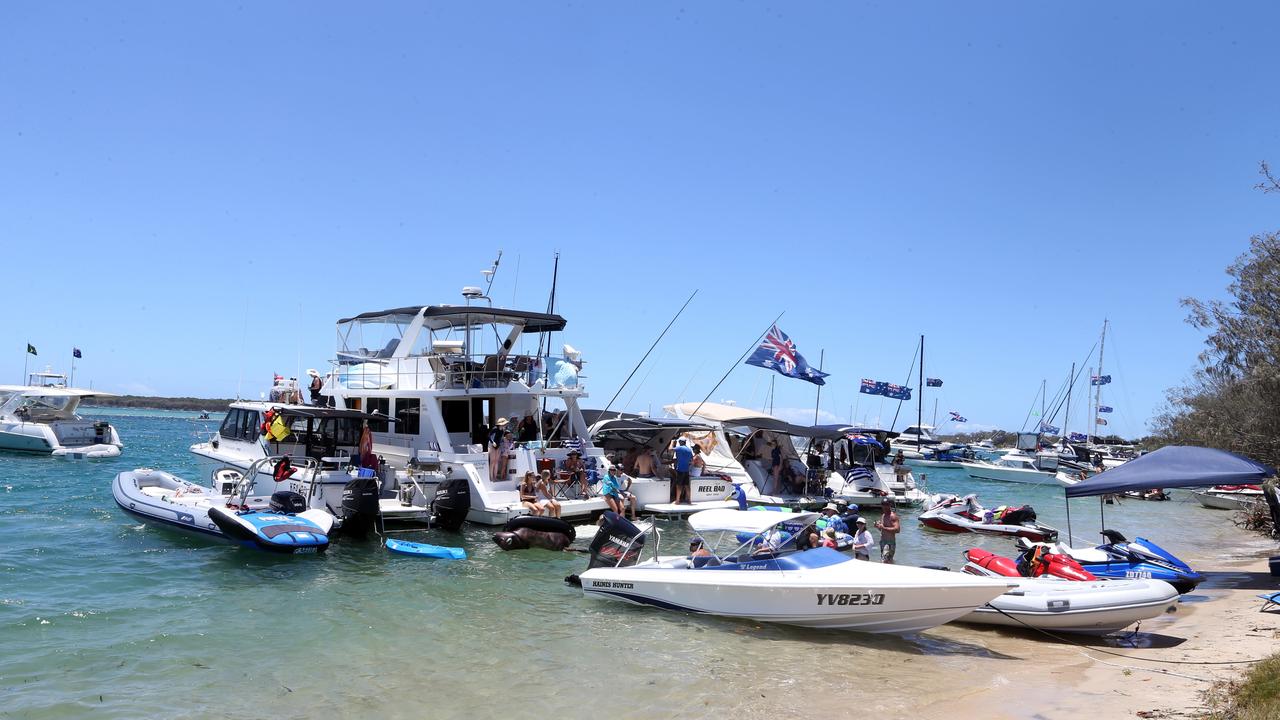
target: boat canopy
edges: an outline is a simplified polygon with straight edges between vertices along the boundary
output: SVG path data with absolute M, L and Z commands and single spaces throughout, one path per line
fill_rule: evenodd
M 502 308 L 493 308 L 481 306 L 443 306 L 413 306 L 363 313 L 353 317 L 340 319 L 338 323 L 343 324 L 355 321 L 376 321 L 392 323 L 406 323 L 413 320 L 420 314 L 425 318 L 424 326 L 433 330 L 462 326 L 490 324 L 519 325 L 525 332 L 534 333 L 561 331 L 566 325 L 565 319 L 560 315 Z
M 793 523 L 806 524 L 817 519 L 820 513 L 812 512 L 747 511 L 732 509 L 710 509 L 697 512 L 691 515 L 688 521 L 693 530 L 700 533 L 719 531 L 746 532 L 756 534 L 764 532 L 781 523 Z
M 0 392 L 11 393 L 20 393 L 29 397 L 77 397 L 82 398 L 98 396 L 105 397 L 116 397 L 115 393 L 89 389 L 69 387 L 8 385 L 0 385 Z
M 698 403 L 689 402 L 665 406 L 663 410 L 676 413 L 685 417 L 698 417 L 728 425 L 745 425 L 745 421 L 786 423 L 769 415 L 738 406 L 716 403 Z
M 1273 468 L 1237 454 L 1217 449 L 1185 446 L 1166 446 L 1066 488 L 1066 497 L 1079 497 L 1157 488 L 1181 488 L 1226 485 L 1255 484 L 1277 473 Z

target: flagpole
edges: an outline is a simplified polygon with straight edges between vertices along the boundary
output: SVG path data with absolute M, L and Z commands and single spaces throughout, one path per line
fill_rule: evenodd
M 29 362 L 29 355 L 32 354 L 28 351 L 24 351 L 24 370 L 22 378 L 22 384 L 25 385 L 29 384 L 28 368 Z M 32 347 L 28 342 L 28 348 Z
M 820 397 L 822 385 L 817 385 L 817 390 L 815 402 L 815 416 L 814 425 L 818 425 L 820 402 Z M 825 349 L 821 349 L 820 352 L 819 373 L 823 370 Z
M 700 409 L 737 366 L 742 363 L 745 358 L 759 346 L 760 342 L 769 331 L 785 313 L 785 311 L 779 314 L 753 342 L 746 352 L 742 354 L 708 393 L 689 415 L 690 416 L 696 415 Z
M 920 425 L 922 424 L 922 407 L 924 388 L 924 382 L 923 369 L 925 360 L 924 355 L 925 350 L 924 345 L 924 335 L 922 334 L 920 340 L 920 358 L 918 388 L 918 411 L 917 432 L 916 436 L 917 440 L 917 452 L 921 451 L 921 438 L 922 434 Z
M 75 387 L 74 381 L 75 365 L 75 360 L 74 347 L 73 350 L 73 356 L 71 364 L 71 370 L 69 384 L 70 387 Z

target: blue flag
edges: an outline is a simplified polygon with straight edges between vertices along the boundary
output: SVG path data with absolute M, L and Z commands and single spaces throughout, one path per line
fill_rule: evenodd
M 1096 409 L 1101 413 L 1109 413 L 1113 412 L 1113 408 L 1109 406 L 1100 406 Z
M 73 357 L 78 359 L 82 358 L 82 354 L 80 349 L 76 348 L 73 347 Z
M 1051 425 L 1045 421 L 1041 421 L 1039 425 L 1040 431 L 1044 433 L 1053 434 L 1057 434 L 1060 432 L 1060 428 Z
M 943 380 L 936 378 L 926 378 L 926 387 L 943 387 Z
M 1091 385 L 1095 385 L 1095 386 L 1108 384 L 1111 383 L 1111 375 L 1093 375 L 1091 378 Z
M 772 369 L 786 376 L 801 379 L 819 385 L 824 385 L 828 374 L 812 368 L 797 351 L 794 343 L 775 324 L 765 336 L 764 341 L 744 363 L 747 364 Z
M 1087 437 L 1084 433 L 1072 432 L 1069 435 L 1069 442 L 1087 442 Z

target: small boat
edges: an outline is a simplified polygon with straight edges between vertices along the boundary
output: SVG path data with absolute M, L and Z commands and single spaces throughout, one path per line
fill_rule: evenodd
M 962 498 L 949 494 L 933 495 L 919 519 L 921 524 L 930 529 L 943 532 L 970 532 L 1026 538 L 1038 542 L 1049 542 L 1058 538 L 1058 530 L 1037 522 L 1034 509 L 1028 506 L 987 509 L 979 505 L 973 493 Z
M 1108 543 L 1088 548 L 1075 548 L 1059 543 L 1050 544 L 1054 551 L 1068 554 L 1085 569 L 1097 577 L 1106 578 L 1157 579 L 1167 582 L 1184 594 L 1194 589 L 1205 578 L 1181 560 L 1149 540 L 1140 537 L 1130 542 L 1121 534 L 1113 530 L 1105 530 L 1101 533 L 1108 539 Z M 1020 538 L 1019 547 L 1024 549 L 1034 544 Z
M 113 396 L 109 393 L 66 386 L 66 376 L 47 371 L 30 374 L 29 385 L 0 385 L 0 450 L 49 455 L 71 459 L 93 459 L 118 457 L 123 446 L 114 427 L 106 421 L 81 418 L 76 412 L 82 400 L 98 396 Z
M 1193 494 L 1201 505 L 1207 508 L 1229 510 L 1247 510 L 1265 501 L 1261 487 L 1254 485 L 1231 485 L 1229 486 L 1215 486 L 1207 490 L 1194 491 Z
M 962 467 L 971 479 L 1040 484 L 1053 484 L 1058 482 L 1056 470 L 1041 470 L 1039 459 L 1020 451 L 1011 451 L 993 462 L 981 461 L 966 462 Z
M 112 485 L 113 499 L 124 512 L 146 521 L 208 536 L 223 537 L 223 533 L 208 515 L 208 509 L 216 505 L 225 506 L 227 498 L 219 492 L 182 479 L 167 472 L 148 468 L 140 468 L 117 474 Z M 266 508 L 268 503 L 262 502 L 259 507 Z
M 213 506 L 208 509 L 209 519 L 229 538 L 249 547 L 271 552 L 289 554 L 305 554 L 325 552 L 329 545 L 329 536 L 336 518 L 324 510 L 306 509 L 306 500 L 301 494 L 289 491 L 278 491 L 272 495 L 269 510 L 248 509 L 240 510 L 223 506 Z
M 966 551 L 967 562 L 962 572 L 979 576 L 1013 579 L 1017 586 L 962 618 L 959 622 L 1033 628 L 1075 633 L 1104 634 L 1118 631 L 1138 622 L 1158 616 L 1177 605 L 1179 592 L 1167 582 L 1151 579 L 1098 580 L 1090 575 L 1090 579 L 1068 580 L 1056 576 L 1024 577 L 1014 568 L 1014 561 L 976 549 Z
M 688 524 L 710 545 L 723 545 L 705 555 L 660 556 L 657 539 L 652 543 L 628 521 L 606 512 L 604 527 L 593 544 L 589 568 L 579 576 L 570 576 L 569 583 L 581 585 L 584 595 L 673 610 L 810 627 L 852 630 L 875 633 L 912 633 L 965 616 L 1017 584 L 1007 579 L 985 578 L 922 568 L 865 562 L 828 548 L 794 551 L 794 541 L 782 540 L 780 526 L 789 523 L 805 526 L 817 520 L 817 512 L 763 512 L 717 509 L 692 514 Z M 652 545 L 653 558 L 640 561 L 645 545 Z M 751 533 L 749 542 L 738 543 L 736 533 Z
M 384 544 L 388 550 L 394 553 L 416 557 L 446 559 L 466 559 L 465 550 L 461 548 L 440 546 L 394 539 L 387 539 Z

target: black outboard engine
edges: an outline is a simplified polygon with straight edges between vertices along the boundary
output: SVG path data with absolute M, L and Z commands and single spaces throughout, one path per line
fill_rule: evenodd
M 645 539 L 641 531 L 628 520 L 611 511 L 606 511 L 603 515 L 602 523 L 590 547 L 590 561 L 587 569 L 599 567 L 622 567 L 636 565 L 644 548 Z
M 291 491 L 277 491 L 272 494 L 270 498 L 270 509 L 274 512 L 282 514 L 296 514 L 307 510 L 307 503 L 305 497 L 299 493 Z
M 343 534 L 351 537 L 362 538 L 367 537 L 369 530 L 376 527 L 380 518 L 379 485 L 377 477 L 357 477 L 346 484 L 343 489 L 341 514 Z
M 1037 518 L 1036 513 L 1032 507 L 1028 505 L 1024 505 L 1018 508 L 1013 508 L 1006 511 L 1002 517 L 1001 522 L 1008 525 L 1016 525 L 1035 522 Z
M 450 531 L 457 532 L 465 520 L 471 505 L 471 500 L 469 484 L 465 477 L 452 477 L 443 481 L 438 485 L 436 493 L 431 505 L 432 511 L 432 524 Z

